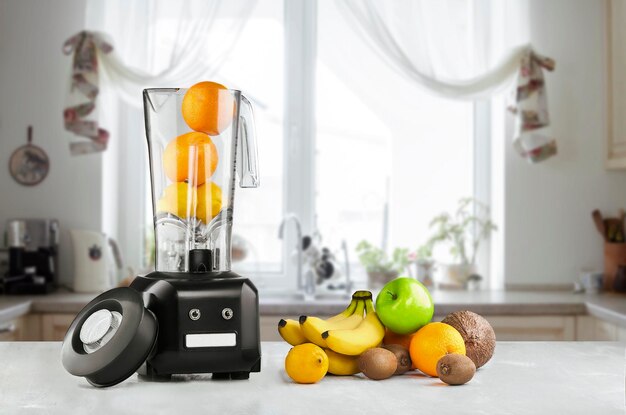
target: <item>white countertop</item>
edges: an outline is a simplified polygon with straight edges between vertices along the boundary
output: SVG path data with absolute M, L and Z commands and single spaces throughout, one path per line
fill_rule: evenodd
M 626 365 L 624 344 L 601 342 L 498 342 L 493 359 L 477 373 L 471 382 L 462 386 L 448 387 L 438 380 L 412 372 L 382 381 L 371 381 L 359 375 L 347 377 L 328 376 L 316 385 L 299 385 L 292 383 L 283 370 L 284 357 L 291 346 L 283 343 L 262 343 L 262 370 L 246 381 L 213 381 L 205 375 L 175 377 L 172 382 L 158 383 L 139 381 L 135 375 L 120 385 L 106 389 L 93 388 L 84 379 L 68 375 L 60 363 L 60 343 L 0 343 L 0 413 L 87 414 L 146 414 L 173 413 L 177 414 L 210 413 L 234 415 L 239 414 L 302 414 L 329 415 L 363 413 L 380 415 L 417 413 L 434 414 L 624 414 L 624 370 Z

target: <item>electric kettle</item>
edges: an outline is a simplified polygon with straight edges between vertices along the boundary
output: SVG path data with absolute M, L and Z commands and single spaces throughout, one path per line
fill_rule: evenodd
M 101 232 L 71 229 L 70 232 L 73 248 L 74 260 L 74 276 L 72 289 L 76 292 L 83 293 L 100 293 L 115 287 L 117 285 L 120 272 L 123 266 L 120 252 L 116 241 Z

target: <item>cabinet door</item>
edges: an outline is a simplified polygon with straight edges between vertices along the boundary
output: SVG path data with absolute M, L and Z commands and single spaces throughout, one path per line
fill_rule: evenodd
M 75 316 L 72 314 L 43 314 L 41 323 L 42 327 L 42 340 L 47 341 L 62 341 Z
M 610 322 L 604 321 L 592 316 L 578 316 L 576 324 L 576 340 L 585 341 L 622 341 L 626 340 L 624 331 L 625 330 Z
M 17 322 L 10 322 L 6 324 L 3 324 L 0 328 L 0 342 L 15 341 L 19 341 L 18 334 Z
M 27 314 L 29 315 L 22 316 L 0 328 L 0 341 L 41 341 L 40 319 L 40 315 L 36 314 Z
M 626 169 L 626 119 L 623 115 L 626 108 L 626 52 L 624 39 L 626 39 L 626 4 L 622 1 L 612 0 L 607 2 L 608 8 L 607 18 L 608 60 L 608 125 L 608 136 L 606 152 L 606 166 L 611 169 Z
M 594 340 L 601 341 L 617 341 L 617 333 L 618 329 L 616 325 L 605 321 L 597 320 L 595 327 L 595 335 Z
M 575 340 L 575 317 L 569 316 L 484 316 L 493 327 L 498 341 L 570 341 Z

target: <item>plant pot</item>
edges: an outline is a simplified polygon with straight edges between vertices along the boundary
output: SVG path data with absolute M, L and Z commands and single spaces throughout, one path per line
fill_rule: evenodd
M 394 279 L 398 277 L 398 272 L 396 271 L 377 272 L 373 272 L 367 271 L 368 279 L 368 287 L 371 289 L 377 289 L 382 288 L 385 284 Z
M 422 284 L 428 288 L 434 286 L 434 280 L 433 276 L 436 269 L 434 260 L 416 260 L 417 278 Z
M 468 277 L 473 274 L 477 274 L 477 268 L 476 264 L 447 264 L 442 267 L 441 280 L 437 282 L 439 286 L 457 288 L 463 288 L 468 280 Z
M 605 242 L 604 247 L 604 289 L 607 291 L 614 291 L 614 283 L 619 267 L 626 265 L 626 243 L 613 243 Z

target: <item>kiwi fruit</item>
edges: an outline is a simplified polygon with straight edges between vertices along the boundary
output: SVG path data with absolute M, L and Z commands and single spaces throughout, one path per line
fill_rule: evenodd
M 486 364 L 493 356 L 496 344 L 496 338 L 495 333 L 492 327 L 486 319 L 479 315 L 470 311 L 457 311 L 446 316 L 441 322 L 452 326 L 459 332 L 464 340 L 466 349 L 466 354 L 474 363 L 477 369 Z
M 439 359 L 436 368 L 437 374 L 440 380 L 450 385 L 461 385 L 470 381 L 473 377 L 476 371 L 476 367 L 473 361 L 467 356 L 460 354 L 447 354 Z
M 358 361 L 359 370 L 367 377 L 374 380 L 381 380 L 389 378 L 396 372 L 397 366 L 397 359 L 394 353 L 386 349 L 377 347 L 368 350 L 359 356 Z
M 384 345 L 383 348 L 388 350 L 395 354 L 397 361 L 397 368 L 393 375 L 400 375 L 412 369 L 412 363 L 409 352 L 407 349 L 400 345 L 394 344 L 390 344 L 388 345 Z

